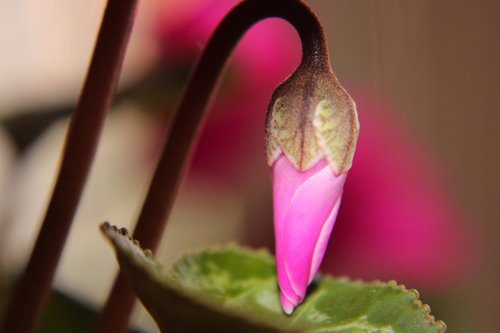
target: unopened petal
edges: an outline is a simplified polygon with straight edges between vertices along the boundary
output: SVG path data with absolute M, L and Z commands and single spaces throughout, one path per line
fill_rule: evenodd
M 333 227 L 335 223 L 338 212 L 340 205 L 341 199 L 340 195 L 335 205 L 326 222 L 321 229 L 319 237 L 314 250 L 312 260 L 311 267 L 309 275 L 308 283 L 310 284 L 314 278 L 320 266 L 327 247 L 328 243 Z
M 297 189 L 303 183 L 312 176 L 327 165 L 326 161 L 319 162 L 312 168 L 304 172 L 299 172 L 287 158 L 282 154 L 273 165 L 273 186 L 274 208 L 274 222 L 276 245 L 277 274 L 282 296 L 282 300 L 286 296 L 287 302 L 281 302 L 286 313 L 287 311 L 284 307 L 289 308 L 291 303 L 294 307 L 299 304 L 303 298 L 296 294 L 290 283 L 284 264 L 285 261 L 283 248 L 286 222 L 286 217 L 293 197 Z
M 318 259 L 322 259 L 338 210 L 338 205 L 345 180 L 345 174 L 337 177 L 328 165 L 309 178 L 297 188 L 293 196 L 287 213 L 285 217 L 284 236 L 282 247 L 284 261 L 283 264 L 286 270 L 289 283 L 301 301 L 305 295 L 307 287 L 311 279 L 316 273 L 320 263 Z
M 316 273 L 322 260 L 339 207 L 342 190 L 346 175 L 335 176 L 325 158 L 304 172 L 299 172 L 285 156 L 281 155 L 273 165 L 273 182 L 277 269 L 278 280 L 281 291 L 280 297 L 283 309 L 286 313 L 290 313 L 303 300 L 308 285 Z

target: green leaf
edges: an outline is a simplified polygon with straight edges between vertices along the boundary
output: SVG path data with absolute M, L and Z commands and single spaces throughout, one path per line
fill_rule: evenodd
M 382 333 L 396 332 L 407 333 L 426 333 L 445 332 L 446 325 L 430 316 L 430 307 L 421 303 L 415 290 L 408 290 L 394 282 L 385 283 L 379 282 L 366 283 L 320 276 L 311 286 L 306 299 L 291 316 L 287 316 L 280 310 L 274 260 L 267 252 L 244 249 L 235 246 L 201 251 L 182 257 L 168 273 L 152 256 L 150 251 L 141 249 L 137 241 L 131 239 L 125 229 L 119 229 L 106 223 L 101 226 L 104 233 L 114 246 L 121 268 L 131 283 L 138 296 L 156 321 L 163 332 L 232 332 L 330 332 L 355 333 L 359 332 Z

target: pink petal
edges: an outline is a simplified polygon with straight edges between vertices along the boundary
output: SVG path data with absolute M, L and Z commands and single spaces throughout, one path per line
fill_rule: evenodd
M 282 294 L 281 299 L 285 312 L 289 313 L 290 305 L 296 306 L 304 297 L 308 285 L 316 273 L 322 259 L 337 214 L 346 174 L 336 176 L 325 160 L 318 162 L 315 166 L 304 172 L 298 172 L 283 154 L 273 165 L 273 176 L 275 216 L 276 251 L 278 280 Z
M 335 223 L 338 212 L 340 205 L 341 199 L 340 195 L 325 224 L 323 226 L 320 233 L 313 255 L 311 265 L 310 276 L 309 274 L 308 284 L 311 283 L 320 266 L 328 244 L 333 227 Z
M 296 189 L 299 185 L 310 177 L 322 167 L 327 164 L 320 165 L 321 162 L 312 168 L 302 173 L 298 172 L 285 156 L 281 155 L 276 161 L 273 166 L 273 186 L 274 208 L 274 224 L 276 239 L 276 255 L 277 263 L 284 263 L 282 247 L 282 242 L 284 233 L 285 219 L 291 199 Z M 290 284 L 283 264 L 278 264 L 277 269 L 278 281 L 280 281 L 280 287 L 286 298 L 292 303 L 296 305 L 300 302 L 300 297 L 295 294 Z

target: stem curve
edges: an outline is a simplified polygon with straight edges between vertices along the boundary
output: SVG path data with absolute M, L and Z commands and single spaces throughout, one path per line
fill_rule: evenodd
M 177 192 L 193 153 L 193 147 L 199 135 L 201 125 L 205 116 L 207 107 L 227 60 L 243 34 L 256 23 L 266 18 L 277 17 L 288 21 L 298 32 L 302 45 L 302 59 L 298 69 L 313 67 L 329 70 L 330 66 L 326 39 L 321 24 L 313 12 L 305 4 L 298 0 L 245 0 L 230 11 L 217 27 L 192 73 L 172 125 L 168 140 L 165 145 L 136 225 L 133 237 L 139 240 L 142 247 L 155 251 L 159 243 Z M 120 272 L 117 278 L 94 328 L 94 333 L 115 332 L 127 332 L 128 320 L 133 308 L 135 297 L 125 277 Z

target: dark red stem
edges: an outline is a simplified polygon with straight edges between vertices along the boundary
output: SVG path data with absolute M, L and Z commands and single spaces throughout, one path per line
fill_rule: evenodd
M 325 37 L 321 25 L 309 8 L 300 1 L 292 0 L 248 0 L 242 2 L 229 13 L 219 25 L 205 49 L 191 77 L 173 123 L 169 139 L 165 146 L 136 226 L 133 237 L 139 240 L 142 247 L 155 251 L 158 245 L 180 184 L 192 155 L 192 148 L 196 142 L 206 109 L 223 68 L 233 49 L 246 31 L 258 21 L 271 17 L 280 17 L 290 22 L 297 30 L 301 38 L 303 55 L 301 66 L 329 66 L 329 59 Z M 128 320 L 133 308 L 135 297 L 127 281 L 122 274 L 119 274 L 94 329 L 94 333 L 126 332 L 128 328 Z
M 6 310 L 0 332 L 7 333 L 27 333 L 35 331 L 50 294 L 52 281 L 84 187 L 96 150 L 102 127 L 114 93 L 134 19 L 138 0 L 109 0 L 104 15 L 92 59 L 78 103 L 70 124 L 58 177 L 43 223 L 27 266 L 16 286 Z

